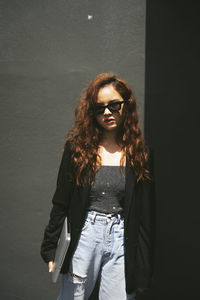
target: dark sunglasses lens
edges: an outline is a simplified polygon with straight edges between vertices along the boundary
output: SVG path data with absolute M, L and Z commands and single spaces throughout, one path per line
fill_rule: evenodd
M 98 106 L 98 104 L 95 108 L 95 112 L 96 114 L 100 114 L 104 113 L 105 108 L 103 107 L 105 106 Z
M 114 111 L 119 111 L 121 108 L 121 103 L 119 102 L 113 102 L 115 103 L 110 103 L 108 106 L 109 110 Z

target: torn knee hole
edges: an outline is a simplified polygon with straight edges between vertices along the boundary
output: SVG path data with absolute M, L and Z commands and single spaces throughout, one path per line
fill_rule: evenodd
M 69 274 L 73 283 L 85 283 L 87 277 L 85 276 L 81 276 L 74 273 L 69 272 Z

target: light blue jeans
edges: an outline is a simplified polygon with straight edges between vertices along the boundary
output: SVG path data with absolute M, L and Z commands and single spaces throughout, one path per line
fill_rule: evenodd
M 62 275 L 61 291 L 57 300 L 87 300 L 91 294 L 98 278 L 99 281 L 99 300 L 135 300 L 135 293 L 127 295 L 125 288 L 124 254 L 124 221 L 120 214 L 111 215 L 98 213 L 93 211 L 88 211 L 86 219 L 79 240 L 72 259 L 68 273 Z

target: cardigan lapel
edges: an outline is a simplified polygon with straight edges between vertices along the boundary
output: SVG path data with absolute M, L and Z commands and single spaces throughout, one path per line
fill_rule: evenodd
M 130 209 L 130 205 L 132 201 L 133 196 L 133 192 L 135 187 L 136 182 L 136 178 L 131 167 L 128 157 L 127 156 L 126 163 L 126 173 L 125 190 L 124 208 L 124 217 L 126 221 L 125 224 L 125 228 L 127 223 Z

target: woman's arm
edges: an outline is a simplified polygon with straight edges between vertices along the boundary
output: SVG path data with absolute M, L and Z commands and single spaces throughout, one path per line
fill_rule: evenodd
M 54 261 L 57 244 L 68 209 L 70 203 L 71 195 L 75 181 L 70 174 L 71 170 L 70 166 L 71 162 L 71 152 L 70 143 L 66 143 L 59 170 L 57 180 L 57 184 L 55 192 L 52 200 L 53 206 L 50 213 L 50 219 L 48 225 L 46 226 L 40 252 L 42 257 L 46 263 L 51 262 L 49 261 Z

